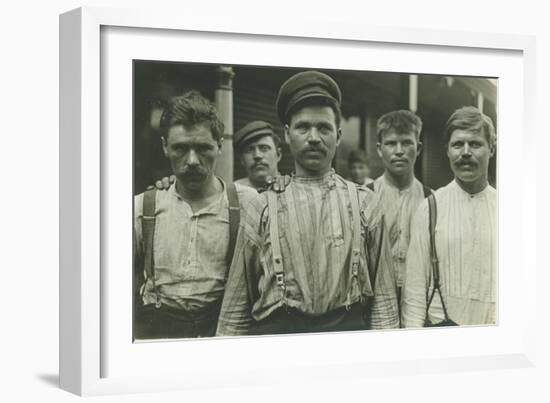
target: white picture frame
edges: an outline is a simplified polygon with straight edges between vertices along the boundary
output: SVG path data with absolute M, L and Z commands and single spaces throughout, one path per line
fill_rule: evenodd
M 143 345 L 137 353 L 162 359 L 176 350 L 186 353 L 186 366 L 165 365 L 163 371 L 153 373 L 125 371 L 122 365 L 116 372 L 107 368 L 106 362 L 123 350 L 106 335 L 104 327 L 111 322 L 105 319 L 109 313 L 108 290 L 103 282 L 109 253 L 117 253 L 105 241 L 102 230 L 108 222 L 102 209 L 109 208 L 110 192 L 128 190 L 127 186 L 113 178 L 112 153 L 107 152 L 111 144 L 102 134 L 108 129 L 102 104 L 102 92 L 110 91 L 102 77 L 104 47 L 108 46 L 101 32 L 114 27 L 156 34 L 153 42 L 166 34 L 176 41 L 178 33 L 212 33 L 250 37 L 257 42 L 291 41 L 295 43 L 318 40 L 329 46 L 376 44 L 380 48 L 394 46 L 416 52 L 432 49 L 472 52 L 482 56 L 486 53 L 510 54 L 512 67 L 499 91 L 499 124 L 502 135 L 499 139 L 499 259 L 502 265 L 520 264 L 522 274 L 519 278 L 502 277 L 499 285 L 501 298 L 511 295 L 510 281 L 516 281 L 518 290 L 524 290 L 525 277 L 536 277 L 535 242 L 529 242 L 528 234 L 537 233 L 534 200 L 516 193 L 512 202 L 506 198 L 514 186 L 530 186 L 535 179 L 522 177 L 505 167 L 508 153 L 507 136 L 512 127 L 522 133 L 523 145 L 519 151 L 522 159 L 528 161 L 534 149 L 535 42 L 533 37 L 518 35 L 380 27 L 333 21 L 329 24 L 314 19 L 290 20 L 284 24 L 267 20 L 240 20 L 209 18 L 184 18 L 168 11 L 81 8 L 61 15 L 60 20 L 60 384 L 62 388 L 80 395 L 90 395 L 168 390 L 268 382 L 291 382 L 296 375 L 313 379 L 340 379 L 351 373 L 356 377 L 377 374 L 412 374 L 423 372 L 527 367 L 534 365 L 534 316 L 536 296 L 526 291 L 518 291 L 516 297 L 522 301 L 501 300 L 500 309 L 505 317 L 498 326 L 483 328 L 421 330 L 305 336 L 243 338 Z M 404 342 L 422 346 L 416 355 L 391 347 Z M 511 117 L 513 109 L 508 100 L 503 98 L 508 93 L 521 98 L 520 111 Z M 498 339 L 489 351 L 483 343 L 476 347 L 474 341 Z M 453 340 L 463 340 L 463 347 L 444 348 Z M 283 361 L 278 351 L 289 349 L 294 353 Z M 329 352 L 345 342 L 341 356 Z M 270 366 L 261 363 L 262 351 L 267 353 Z M 314 352 L 324 347 L 328 353 L 318 358 Z M 376 344 L 381 355 L 376 355 L 367 344 Z M 435 349 L 431 352 L 424 341 L 429 339 Z M 124 361 L 132 357 L 120 355 L 119 361 Z M 243 361 L 229 367 L 225 362 Z M 144 47 L 153 45 L 144 38 Z M 120 97 L 128 97 L 129 93 L 119 92 Z M 216 362 L 215 369 L 205 363 Z M 530 312 L 521 317 L 518 312 Z

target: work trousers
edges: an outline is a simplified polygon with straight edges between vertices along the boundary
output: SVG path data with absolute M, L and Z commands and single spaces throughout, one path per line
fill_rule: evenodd
M 221 306 L 221 302 L 217 302 L 211 307 L 205 311 L 199 312 L 187 312 L 170 307 L 166 305 L 162 305 L 158 308 L 153 304 L 140 307 L 136 309 L 136 314 L 134 324 L 134 339 L 183 338 L 210 337 L 215 335 L 218 320 Z
M 294 308 L 286 307 L 279 308 L 273 312 L 266 318 L 260 321 L 255 322 L 252 328 L 252 334 L 258 335 L 267 334 L 281 334 L 302 333 L 323 332 L 364 330 L 368 329 L 368 309 L 358 302 L 347 307 L 343 307 L 327 313 L 319 315 L 308 315 L 301 312 Z

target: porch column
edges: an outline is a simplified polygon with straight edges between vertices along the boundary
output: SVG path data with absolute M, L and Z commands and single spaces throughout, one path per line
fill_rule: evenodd
M 417 112 L 418 106 L 418 75 L 411 74 L 410 76 L 409 74 L 409 109 L 413 112 Z
M 215 92 L 215 104 L 219 115 L 224 125 L 224 139 L 222 147 L 222 152 L 217 162 L 216 171 L 216 175 L 220 176 L 225 182 L 233 182 L 233 99 L 232 80 L 235 74 L 231 66 L 219 66 L 217 70 L 218 86 Z
M 484 100 L 484 96 L 482 92 L 478 92 L 477 95 L 477 107 L 483 114 Z

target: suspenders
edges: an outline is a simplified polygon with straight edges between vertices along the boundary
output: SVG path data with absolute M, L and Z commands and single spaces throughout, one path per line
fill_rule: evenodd
M 280 290 L 283 303 L 286 307 L 286 288 L 284 278 L 284 273 L 282 261 L 282 257 L 280 247 L 277 201 L 277 194 L 273 191 L 268 191 L 267 193 L 270 222 L 270 238 L 272 246 L 273 263 L 277 285 Z
M 226 192 L 228 200 L 229 208 L 229 243 L 226 260 L 228 269 L 230 268 L 231 262 L 233 258 L 236 240 L 239 227 L 240 223 L 240 205 L 236 188 L 234 183 L 230 182 L 226 184 Z
M 352 213 L 352 247 L 349 270 L 350 276 L 350 290 L 347 296 L 346 308 L 349 308 L 351 304 L 351 291 L 355 283 L 361 293 L 359 270 L 361 237 L 360 226 L 361 225 L 357 189 L 356 185 L 347 181 L 347 187 L 351 205 Z M 278 217 L 278 202 L 277 200 L 278 194 L 273 191 L 267 191 L 268 208 L 270 221 L 269 232 L 272 248 L 273 264 L 277 286 L 279 287 L 281 294 L 283 304 L 285 307 L 287 302 L 286 295 L 286 289 L 284 271 L 281 251 L 280 246 Z M 374 284 L 372 281 L 371 285 L 374 293 Z M 363 302 L 363 297 L 361 294 L 361 302 Z M 378 262 L 379 256 L 377 256 L 377 264 Z
M 447 326 L 456 325 L 456 323 L 450 319 L 446 307 L 442 294 L 440 286 L 440 279 L 439 262 L 437 254 L 435 239 L 435 231 L 437 220 L 437 205 L 435 196 L 432 192 L 427 198 L 429 211 L 429 223 L 430 245 L 430 251 L 431 265 L 434 284 L 431 296 L 427 295 L 426 316 L 426 326 Z M 434 297 L 436 290 L 438 293 L 440 298 L 445 320 L 438 324 L 432 324 L 428 319 L 429 309 Z
M 361 291 L 359 274 L 358 274 L 360 258 L 360 217 L 358 199 L 356 184 L 349 182 L 346 182 L 352 210 L 352 248 L 350 260 L 350 271 L 351 279 L 350 283 L 351 287 L 347 295 L 347 301 L 346 305 L 348 309 L 351 304 L 351 292 L 354 282 L 357 286 L 361 295 L 361 302 L 363 302 L 363 297 Z
M 156 297 L 155 307 L 160 308 L 162 304 L 156 282 L 154 270 L 154 258 L 153 254 L 154 244 L 154 237 L 156 217 L 156 199 L 157 189 L 152 189 L 144 192 L 143 203 L 142 232 L 144 253 L 144 271 L 146 276 L 145 281 L 150 278 Z M 233 257 L 238 230 L 240 222 L 240 207 L 237 190 L 233 182 L 225 184 L 229 208 L 229 242 L 226 260 L 229 269 Z
M 156 220 L 155 216 L 156 204 L 156 196 L 157 192 L 155 188 L 144 192 L 143 203 L 142 230 L 143 243 L 145 256 L 144 257 L 145 282 L 151 278 L 153 289 L 155 291 L 156 299 L 155 307 L 160 308 L 161 306 L 160 296 L 156 286 L 156 282 L 154 272 L 154 261 L 153 250 L 154 240 L 155 224 Z

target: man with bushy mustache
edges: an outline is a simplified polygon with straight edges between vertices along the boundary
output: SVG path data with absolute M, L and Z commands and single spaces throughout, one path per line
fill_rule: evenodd
M 272 126 L 268 122 L 257 120 L 247 124 L 234 134 L 234 142 L 240 162 L 246 170 L 247 176 L 237 180 L 234 183 L 251 187 L 260 192 L 266 189 L 270 185 L 271 179 L 280 176 L 277 166 L 282 156 L 279 136 L 275 132 Z
M 474 107 L 463 107 L 452 114 L 447 123 L 444 132 L 447 142 L 447 155 L 455 178 L 452 182 L 435 192 L 435 208 L 431 217 L 428 200 L 423 201 L 413 220 L 411 227 L 411 238 L 406 261 L 406 271 L 403 289 L 402 320 L 404 327 L 416 327 L 445 323 L 465 325 L 494 324 L 496 320 L 497 272 L 497 198 L 496 190 L 488 182 L 488 165 L 496 150 L 496 135 L 492 120 Z M 432 243 L 430 239 L 430 219 L 435 224 L 434 239 L 435 250 L 431 251 Z
M 331 164 L 342 136 L 341 123 L 341 91 L 335 81 L 326 74 L 315 71 L 305 71 L 292 76 L 281 86 L 276 102 L 279 118 L 284 126 L 285 138 L 295 162 L 295 171 L 283 192 L 268 190 L 256 196 L 248 205 L 242 223 L 228 280 L 216 335 L 274 334 L 392 328 L 398 327 L 399 323 L 390 248 L 384 233 L 381 207 L 372 191 L 345 180 L 333 171 Z
M 227 276 L 240 219 L 239 208 L 257 193 L 252 188 L 225 182 L 214 174 L 217 161 L 221 153 L 224 128 L 213 105 L 198 93 L 193 91 L 171 99 L 162 116 L 160 125 L 162 148 L 176 178 L 167 191 L 150 190 L 135 197 L 134 206 L 134 261 L 140 287 L 136 305 L 134 325 L 134 337 L 138 339 L 180 338 L 214 336 Z
M 259 192 L 266 190 L 272 183 L 274 179 L 279 177 L 278 165 L 282 156 L 281 141 L 270 123 L 263 121 L 257 120 L 248 123 L 235 133 L 234 138 L 234 144 L 237 156 L 242 166 L 245 168 L 247 176 L 234 181 L 235 184 L 251 187 Z M 168 189 L 175 179 L 175 175 L 170 175 L 156 181 L 155 186 L 160 190 L 164 190 Z M 282 178 L 280 184 L 284 186 L 285 183 Z M 279 184 L 276 182 L 275 187 Z

